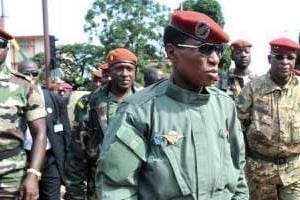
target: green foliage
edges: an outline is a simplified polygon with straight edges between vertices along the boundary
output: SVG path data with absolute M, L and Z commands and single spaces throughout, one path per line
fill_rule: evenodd
M 224 27 L 225 21 L 222 13 L 221 6 L 216 0 L 187 0 L 183 2 L 183 9 L 186 10 L 190 10 L 200 12 L 205 14 L 212 18 L 215 21 L 222 27 Z M 226 46 L 225 44 L 224 52 L 220 61 L 219 68 L 222 73 L 226 73 L 227 72 L 229 68 L 231 63 L 231 59 L 230 55 L 231 53 L 230 49 L 227 44 Z
M 60 67 L 64 75 L 63 80 L 72 84 L 76 88 L 80 87 L 89 88 L 90 72 L 94 70 L 100 63 L 104 62 L 105 54 L 104 49 L 100 47 L 93 45 L 84 43 L 84 44 L 65 45 L 57 47 L 57 61 L 58 67 Z M 44 62 L 44 54 L 37 54 L 33 59 L 38 65 L 42 66 Z
M 164 6 L 154 2 L 153 0 L 127 0 L 123 1 L 115 0 L 95 0 L 91 7 L 88 11 L 85 18 L 86 20 L 85 31 L 89 33 L 91 37 L 97 37 L 104 48 L 106 53 L 110 50 L 119 47 L 124 47 L 130 49 L 138 56 L 139 62 L 139 73 L 136 78 L 140 80 L 145 67 L 154 60 L 163 60 L 164 56 L 162 38 L 163 28 L 167 25 L 169 10 Z
M 225 23 L 221 9 L 221 5 L 215 0 L 187 0 L 183 2 L 183 9 L 185 10 L 189 10 L 201 12 L 209 16 L 215 21 L 223 28 Z

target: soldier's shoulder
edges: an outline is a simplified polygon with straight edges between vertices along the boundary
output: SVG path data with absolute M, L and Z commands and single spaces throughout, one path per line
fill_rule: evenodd
M 206 87 L 206 88 L 211 95 L 214 95 L 219 97 L 222 98 L 230 100 L 232 100 L 232 98 L 224 91 L 223 91 L 215 86 L 208 86 L 210 87 Z
M 248 84 L 248 85 L 253 87 L 254 86 L 262 84 L 268 79 L 267 74 L 263 74 L 265 75 L 256 76 L 255 78 L 251 79 L 249 83 Z
M 31 83 L 32 79 L 29 77 L 25 75 L 14 70 L 9 70 L 10 77 L 9 80 L 10 82 L 20 86 L 27 87 L 33 87 L 33 85 Z
M 153 99 L 159 96 L 164 95 L 167 88 L 168 82 L 170 80 L 164 80 L 147 87 L 135 93 L 126 99 L 125 102 L 129 104 L 137 105 L 141 105 L 152 100 Z

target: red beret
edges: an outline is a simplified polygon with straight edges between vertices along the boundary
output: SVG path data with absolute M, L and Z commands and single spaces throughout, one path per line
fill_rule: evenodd
M 174 13 L 172 14 L 170 26 L 183 33 L 190 37 L 203 42 L 220 43 L 226 43 L 229 41 L 229 37 L 223 30 L 216 22 L 206 15 L 198 12 L 188 11 L 174 11 Z
M 64 90 L 62 91 L 72 90 L 73 88 L 70 84 L 66 83 L 60 83 L 58 87 L 58 90 Z
M 135 65 L 137 64 L 137 58 L 134 53 L 128 50 L 129 49 L 122 48 L 118 48 L 113 50 L 112 50 L 108 52 L 107 57 L 107 65 L 110 66 L 117 63 L 131 63 Z
M 252 47 L 252 44 L 250 42 L 243 40 L 237 40 L 233 42 L 232 42 L 230 46 L 233 48 L 239 48 Z
M 103 77 L 103 74 L 101 69 L 99 69 L 97 70 L 92 72 L 92 77 L 101 78 Z
M 6 32 L 2 29 L 0 29 L 0 38 L 7 40 L 9 40 L 13 39 L 13 36 L 10 34 Z
M 271 52 L 278 53 L 288 53 L 292 51 L 296 51 L 300 47 L 298 43 L 290 39 L 286 38 L 278 38 L 273 40 L 269 43 L 271 47 Z
M 103 70 L 109 69 L 108 68 L 108 63 L 102 63 L 104 64 L 99 64 L 99 68 Z

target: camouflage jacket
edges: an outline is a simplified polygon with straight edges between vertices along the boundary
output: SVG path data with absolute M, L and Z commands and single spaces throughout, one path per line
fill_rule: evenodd
M 300 154 L 300 81 L 299 77 L 292 75 L 288 83 L 284 87 L 280 87 L 272 81 L 269 73 L 249 83 L 239 95 L 236 103 L 237 105 L 238 112 L 249 147 L 250 151 L 254 150 L 262 155 L 274 157 L 278 156 L 287 157 Z
M 284 87 L 280 87 L 273 82 L 270 77 L 269 73 L 260 77 L 246 85 L 245 87 L 238 97 L 236 102 L 239 118 L 243 127 L 243 131 L 246 139 L 246 144 L 248 143 L 248 156 L 247 169 L 251 169 L 249 172 L 251 177 L 251 171 L 260 171 L 264 178 L 277 174 L 284 185 L 289 185 L 298 181 L 300 176 L 300 169 L 299 167 L 300 157 L 300 79 L 298 76 L 292 75 L 289 81 Z M 287 164 L 279 165 L 263 161 L 259 159 L 251 158 L 253 154 L 260 154 L 261 156 L 275 158 L 292 158 Z
M 234 74 L 234 69 L 233 69 L 229 71 L 228 74 L 221 76 L 220 82 L 219 84 L 219 88 L 224 91 L 235 100 L 245 85 L 250 81 L 257 77 L 258 76 L 254 74 L 249 71 L 248 71 L 247 75 L 243 76 L 241 76 Z
M 8 71 L 2 70 L 0 73 L 0 143 L 0 175 L 5 174 L 12 170 L 24 168 L 25 166 L 25 160 L 18 162 L 15 160 L 8 162 L 4 158 L 11 157 L 18 154 L 13 154 L 10 152 L 16 152 L 15 149 L 23 149 L 24 136 L 23 134 L 26 129 L 26 121 L 32 121 L 46 116 L 46 111 L 43 102 L 42 98 L 39 93 L 36 87 L 31 84 L 29 78 L 17 72 L 12 71 Z
M 66 190 L 65 199 L 73 200 L 82 199 L 87 199 L 92 200 L 96 199 L 94 181 L 96 167 L 96 163 L 99 152 L 99 145 L 101 145 L 107 125 L 110 120 L 115 114 L 119 103 L 110 91 L 110 86 L 109 84 L 87 95 L 83 96 L 77 103 L 75 107 L 75 120 L 70 143 L 67 155 L 66 168 L 65 166 Z M 133 92 L 137 90 L 134 88 Z

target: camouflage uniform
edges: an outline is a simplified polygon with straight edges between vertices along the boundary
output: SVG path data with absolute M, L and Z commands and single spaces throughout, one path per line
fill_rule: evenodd
M 257 76 L 249 71 L 248 70 L 247 75 L 243 76 L 238 75 L 234 74 L 234 69 L 231 69 L 228 73 L 227 75 L 224 75 L 221 77 L 220 84 L 219 88 L 224 91 L 230 96 L 234 99 L 238 96 L 242 89 L 249 81 L 253 80 Z
M 119 103 L 120 103 L 110 91 L 110 84 L 100 88 L 87 96 L 83 96 L 78 102 L 75 108 L 75 120 L 68 152 L 67 154 L 66 171 L 65 173 L 66 177 L 66 192 L 65 199 L 71 200 L 86 199 L 92 200 L 96 199 L 94 177 L 95 179 L 96 163 L 99 152 L 99 144 L 102 143 L 103 138 L 103 134 L 107 128 L 107 124 L 115 114 Z
M 23 141 L 24 137 L 23 132 L 26 128 L 26 120 L 31 121 L 47 116 L 42 99 L 37 90 L 29 81 L 28 78 L 23 75 L 16 72 L 6 71 L 6 67 L 3 65 L 4 69 L 0 73 L 0 94 L 1 92 L 0 101 L 0 199 L 15 199 L 18 192 L 21 181 L 24 174 L 24 170 L 26 162 L 26 155 L 23 149 Z
M 239 95 L 237 101 L 237 107 L 239 116 L 248 146 L 247 155 L 246 173 L 250 191 L 250 196 L 252 200 L 271 199 L 300 199 L 300 106 L 300 79 L 293 75 L 285 86 L 281 88 L 272 81 L 268 73 L 249 83 Z

